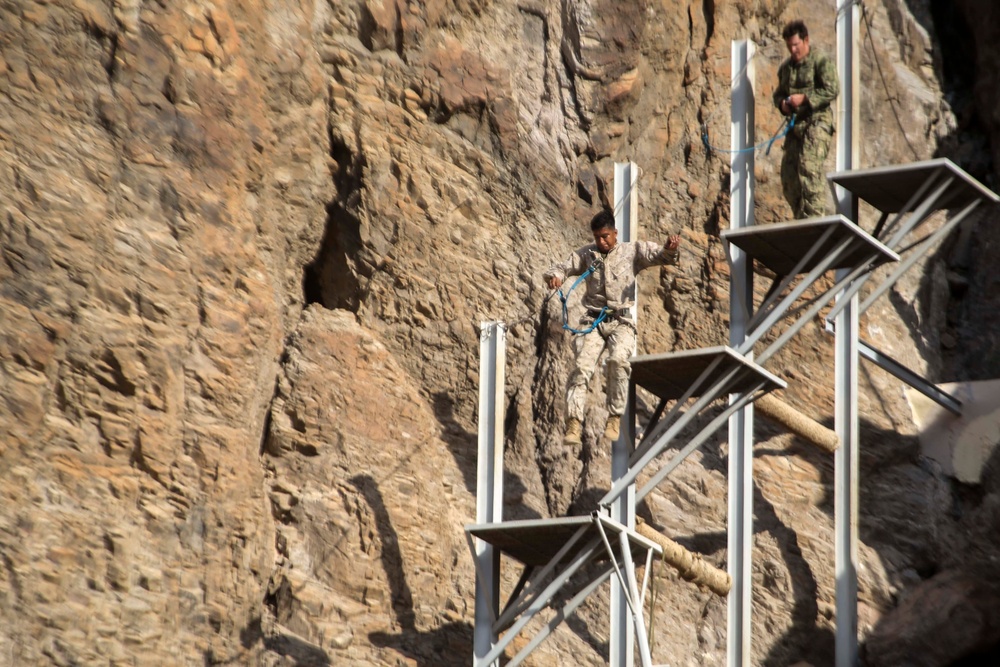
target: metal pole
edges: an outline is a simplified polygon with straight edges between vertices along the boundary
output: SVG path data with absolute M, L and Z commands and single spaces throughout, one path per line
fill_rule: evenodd
M 477 480 L 477 513 L 476 520 L 478 524 L 502 522 L 503 470 L 503 410 L 505 375 L 505 345 L 506 329 L 502 322 L 483 322 L 481 326 L 478 455 Z M 473 667 L 498 667 L 499 659 L 488 665 L 481 661 L 490 653 L 497 639 L 491 625 L 499 611 L 500 575 L 500 550 L 482 540 L 476 539 L 477 569 Z
M 727 667 L 740 667 L 750 664 L 751 648 L 751 573 L 753 522 L 752 481 L 753 406 L 751 402 L 729 418 L 728 570 L 733 584 L 728 599 Z M 737 40 L 731 44 L 731 59 L 733 76 L 731 92 L 731 197 L 730 229 L 743 228 L 754 224 L 753 190 L 754 186 L 754 67 L 752 61 L 756 44 L 747 40 Z M 730 346 L 738 350 L 746 340 L 747 328 L 753 307 L 753 278 L 751 262 L 743 250 L 732 244 L 729 249 L 731 266 L 730 301 Z M 731 406 L 739 400 L 739 394 L 730 394 Z
M 611 578 L 610 618 L 610 667 L 632 667 L 634 663 L 634 644 L 635 628 L 626 597 L 627 593 L 617 578 Z M 615 163 L 614 194 L 616 225 L 620 242 L 633 242 L 636 237 L 638 214 L 638 190 L 636 185 L 640 171 L 635 163 Z M 627 474 L 630 449 L 634 449 L 634 390 L 630 384 L 629 395 L 622 421 L 622 426 L 619 438 L 612 446 L 611 478 L 613 483 Z M 611 507 L 611 518 L 630 529 L 635 529 L 635 488 L 633 484 L 615 500 Z M 638 325 L 638 287 L 632 312 L 633 321 Z
M 841 444 L 835 454 L 835 562 L 836 584 L 836 667 L 854 667 L 858 664 L 857 621 L 858 499 L 858 319 L 859 313 L 857 292 L 849 295 L 850 303 L 836 316 L 835 369 L 835 428 Z M 856 133 L 859 128 L 859 51 L 858 44 L 860 20 L 859 5 L 852 0 L 840 0 L 837 16 L 837 66 L 840 78 L 841 97 L 838 108 L 839 126 L 837 136 L 836 171 L 841 172 L 857 168 L 859 163 L 859 138 Z M 855 223 L 859 222 L 857 197 L 842 187 L 835 185 L 834 192 L 838 212 Z

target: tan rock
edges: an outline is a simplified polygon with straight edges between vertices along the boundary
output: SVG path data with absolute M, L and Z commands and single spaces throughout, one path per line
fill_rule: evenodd
M 610 459 L 592 427 L 572 454 L 561 448 L 562 390 L 571 352 L 559 305 L 539 283 L 541 269 L 589 240 L 586 221 L 613 194 L 613 161 L 633 159 L 640 165 L 640 238 L 684 235 L 682 264 L 641 277 L 640 348 L 652 352 L 725 342 L 730 269 L 717 231 L 728 226 L 728 160 L 702 150 L 702 124 L 727 144 L 730 35 L 758 36 L 758 127 L 774 125 L 766 95 L 781 55 L 779 2 L 567 4 L 456 1 L 293 3 L 48 1 L 4 5 L 0 76 L 0 491 L 0 655 L 16 664 L 442 664 L 468 662 L 475 576 L 461 527 L 474 519 L 479 322 L 501 318 L 516 323 L 508 338 L 505 516 L 527 518 L 588 510 L 609 481 Z M 896 379 L 863 375 L 862 627 L 888 655 L 911 640 L 894 634 L 893 608 L 926 573 L 942 565 L 986 574 L 995 539 L 991 466 L 983 464 L 982 506 L 969 507 L 918 453 Z M 774 429 L 760 434 L 756 462 L 754 658 L 773 664 L 832 664 L 820 652 L 833 616 L 831 466 Z M 985 370 L 996 351 L 992 320 L 949 322 L 974 302 L 990 313 L 994 227 L 982 225 L 953 248 L 966 280 L 962 305 L 933 263 L 918 277 L 866 314 L 865 331 L 922 372 Z M 929 53 L 944 52 L 910 2 L 876 10 L 872 39 L 892 93 L 924 155 L 956 148 L 958 122 L 939 90 Z M 646 500 L 659 525 L 718 565 L 724 564 L 726 442 L 710 442 Z M 725 653 L 725 604 L 667 579 L 657 602 L 657 662 L 720 664 Z M 812 325 L 771 366 L 790 381 L 788 399 L 820 422 L 832 415 L 831 342 Z M 535 664 L 605 665 L 606 599 L 598 594 L 531 656 Z M 868 69 L 863 71 L 864 162 L 910 160 L 912 156 Z M 781 221 L 785 215 L 775 152 L 758 158 L 757 221 Z M 799 2 L 817 43 L 833 47 L 828 8 Z M 978 123 L 995 129 L 995 86 L 979 85 Z M 986 20 L 969 23 L 979 47 L 994 43 Z M 936 354 L 946 324 L 957 342 L 944 357 Z M 985 149 L 959 147 L 973 164 L 988 164 Z M 520 571 L 505 565 L 502 588 L 509 593 Z M 601 425 L 606 415 L 595 398 L 587 423 Z M 926 313 L 918 335 L 908 317 Z M 989 78 L 989 62 L 968 69 Z

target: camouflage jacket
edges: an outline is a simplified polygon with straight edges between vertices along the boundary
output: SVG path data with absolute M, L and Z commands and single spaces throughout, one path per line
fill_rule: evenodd
M 586 292 L 581 303 L 590 311 L 599 311 L 605 307 L 615 310 L 627 309 L 633 305 L 635 298 L 636 274 L 645 269 L 656 265 L 677 264 L 679 252 L 666 252 L 663 246 L 653 242 L 641 241 L 637 242 L 617 243 L 607 255 L 603 255 L 594 244 L 578 249 L 563 262 L 553 266 L 544 273 L 544 278 L 557 277 L 565 283 L 567 277 L 583 275 L 590 267 L 596 265 L 595 269 L 586 279 Z
M 805 122 L 827 123 L 831 129 L 835 126 L 831 104 L 839 93 L 839 80 L 835 65 L 827 56 L 811 48 L 808 54 L 800 63 L 793 63 L 789 57 L 780 66 L 778 72 L 778 85 L 773 94 L 773 102 L 779 110 L 783 99 L 794 94 L 804 93 L 807 97 L 807 103 L 796 112 L 796 123 Z

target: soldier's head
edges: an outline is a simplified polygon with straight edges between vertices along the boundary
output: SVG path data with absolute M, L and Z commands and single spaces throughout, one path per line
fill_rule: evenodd
M 617 231 L 614 216 L 610 210 L 604 208 L 592 218 L 590 225 L 598 250 L 603 253 L 607 253 L 614 248 L 617 242 Z
M 804 59 L 808 54 L 810 49 L 808 29 L 805 23 L 801 20 L 795 20 L 788 23 L 782 31 L 782 35 L 793 62 L 797 63 Z

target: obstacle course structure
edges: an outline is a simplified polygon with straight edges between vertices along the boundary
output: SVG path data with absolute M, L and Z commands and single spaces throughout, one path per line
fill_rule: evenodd
M 841 124 L 846 143 L 838 145 L 838 165 L 845 168 L 828 176 L 841 214 L 762 226 L 753 225 L 753 44 L 738 41 L 733 46 L 734 82 L 730 229 L 721 232 L 729 253 L 732 280 L 730 345 L 633 356 L 629 406 L 619 440 L 613 445 L 611 486 L 590 515 L 508 522 L 502 521 L 502 434 L 497 403 L 503 397 L 504 323 L 483 323 L 481 332 L 480 441 L 476 523 L 465 528 L 478 573 L 473 667 L 494 667 L 522 633 L 535 629 L 505 665 L 517 666 L 603 583 L 611 579 L 611 634 L 609 663 L 614 667 L 632 667 L 636 648 L 643 667 L 653 667 L 643 614 L 653 555 L 667 555 L 678 570 L 699 559 L 648 526 L 636 526 L 635 507 L 685 459 L 729 423 L 729 574 L 704 569 L 700 583 L 729 598 L 728 667 L 750 665 L 750 560 L 752 532 L 752 432 L 754 409 L 836 457 L 837 667 L 853 667 L 857 660 L 857 358 L 865 357 L 957 415 L 962 402 L 858 338 L 857 318 L 977 207 L 1000 198 L 947 159 L 854 170 L 853 86 L 845 86 Z M 836 432 L 827 428 L 772 397 L 786 382 L 764 366 L 823 309 L 826 329 L 835 335 Z M 633 239 L 637 209 L 634 164 L 616 165 L 616 216 L 622 241 Z M 659 401 L 638 438 L 634 415 L 636 388 L 651 392 Z M 777 277 L 761 302 L 754 306 L 752 261 L 766 267 Z M 501 554 L 522 573 L 504 605 L 500 598 Z M 870 233 L 859 226 L 858 199 L 877 209 L 881 216 Z M 948 211 L 945 222 L 921 240 L 911 240 L 937 211 Z M 856 8 L 838 18 L 838 36 L 851 34 L 857 23 Z M 838 68 L 854 72 L 850 49 L 843 48 Z M 637 490 L 636 485 L 642 473 L 650 473 Z

